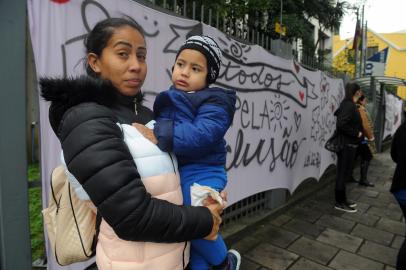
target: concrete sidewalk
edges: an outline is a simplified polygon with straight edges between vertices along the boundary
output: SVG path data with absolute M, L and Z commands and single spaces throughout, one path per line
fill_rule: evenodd
M 228 246 L 239 250 L 243 258 L 240 270 L 263 270 L 267 269 L 312 270 L 332 269 L 359 270 L 384 270 L 395 269 L 396 256 L 405 234 L 405 227 L 401 210 L 389 190 L 395 165 L 391 160 L 389 153 L 376 154 L 370 166 L 369 175 L 369 180 L 375 183 L 375 187 L 371 188 L 361 187 L 356 183 L 347 184 L 347 193 L 349 198 L 357 202 L 358 213 L 345 213 L 334 209 L 334 182 L 330 183 L 324 188 L 286 208 L 248 227 L 239 233 L 227 238 Z M 358 167 L 353 175 L 358 179 Z

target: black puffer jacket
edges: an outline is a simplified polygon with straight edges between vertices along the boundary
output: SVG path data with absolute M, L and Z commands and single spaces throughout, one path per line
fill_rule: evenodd
M 359 112 L 357 108 L 355 103 L 348 99 L 344 99 L 341 103 L 340 106 L 334 114 L 337 118 L 336 126 L 339 134 L 342 135 L 344 144 L 351 144 L 356 145 L 360 143 L 361 139 L 358 134 L 363 131 L 362 120 Z
M 132 157 L 123 139 L 123 135 L 117 123 L 128 124 L 135 122 L 145 124 L 152 119 L 152 112 L 138 102 L 134 103 L 134 97 L 123 96 L 107 81 L 85 77 L 75 79 L 41 79 L 40 83 L 44 99 L 51 102 L 49 117 L 52 128 L 60 140 L 68 169 L 79 181 L 104 219 L 114 230 L 118 236 L 124 240 L 158 242 L 180 242 L 197 238 L 202 238 L 209 234 L 213 225 L 211 213 L 207 208 L 203 207 L 178 206 L 159 199 L 152 198 L 143 185 Z
M 396 163 L 396 167 L 390 191 L 395 192 L 402 190 L 406 190 L 406 122 L 403 122 L 399 128 L 396 131 L 392 140 L 391 153 L 392 160 Z

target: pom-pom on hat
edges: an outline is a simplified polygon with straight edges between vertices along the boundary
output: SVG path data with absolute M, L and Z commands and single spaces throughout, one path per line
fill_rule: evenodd
M 202 53 L 206 57 L 207 61 L 208 74 L 206 80 L 209 85 L 215 82 L 219 74 L 221 64 L 221 60 L 222 54 L 220 49 L 218 45 L 211 37 L 207 36 L 200 36 L 196 35 L 188 38 L 185 42 L 180 48 L 176 56 L 176 60 L 183 49 L 191 49 L 196 50 Z

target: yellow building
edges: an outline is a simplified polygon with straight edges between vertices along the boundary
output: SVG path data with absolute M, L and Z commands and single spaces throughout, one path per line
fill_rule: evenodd
M 384 75 L 386 76 L 406 79 L 406 31 L 404 31 L 393 33 L 377 33 L 370 29 L 368 29 L 367 36 L 367 58 L 378 52 L 388 48 L 388 53 L 385 71 Z M 354 64 L 350 64 L 347 60 L 352 58 L 354 53 L 352 49 L 353 43 L 353 38 L 345 40 L 341 40 L 337 34 L 333 41 L 333 67 L 340 71 L 348 73 L 352 76 L 354 73 Z M 398 95 L 404 99 L 406 99 L 406 87 L 402 86 L 398 88 Z

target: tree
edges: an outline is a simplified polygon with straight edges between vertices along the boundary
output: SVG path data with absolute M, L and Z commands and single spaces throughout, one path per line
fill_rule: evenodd
M 340 27 L 341 21 L 346 12 L 345 10 L 350 7 L 349 3 L 345 1 L 338 1 L 335 5 L 333 0 L 304 0 L 304 14 L 308 20 L 312 17 L 317 19 L 321 33 L 328 29 L 334 32 L 336 30 Z M 315 43 L 315 50 L 321 42 L 322 36 L 318 34 L 318 38 Z
M 225 24 L 227 33 L 232 35 L 251 39 L 250 33 L 252 29 L 275 39 L 281 38 L 288 43 L 302 39 L 304 53 L 314 56 L 321 39 L 320 35 L 317 41 L 313 39 L 313 27 L 309 22 L 310 17 L 318 20 L 319 26 L 322 31 L 329 29 L 334 30 L 338 28 L 346 11 L 350 6 L 347 2 L 339 0 L 336 4 L 334 0 L 283 0 L 283 8 L 282 12 L 283 24 L 287 29 L 287 34 L 281 37 L 275 30 L 275 23 L 280 22 L 281 0 L 219 0 L 215 1 L 203 0 L 195 1 L 197 7 L 204 5 L 206 10 L 211 8 L 214 14 L 219 13 L 221 21 L 219 25 Z M 192 14 L 192 6 L 191 1 L 188 1 L 188 14 Z M 196 8 L 196 19 L 200 21 L 200 8 Z M 183 9 L 183 1 L 178 1 L 178 5 Z M 244 26 L 242 30 L 237 27 L 237 23 Z M 320 50 L 319 55 L 324 55 Z

